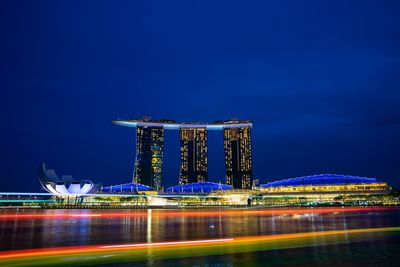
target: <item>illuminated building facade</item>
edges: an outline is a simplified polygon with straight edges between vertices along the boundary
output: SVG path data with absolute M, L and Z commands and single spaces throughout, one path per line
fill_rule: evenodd
M 98 185 L 91 181 L 87 180 L 75 180 L 69 175 L 64 175 L 60 178 L 53 169 L 47 169 L 45 163 L 41 163 L 39 169 L 39 180 L 44 190 L 54 195 L 59 196 L 67 195 L 78 196 L 94 193 L 98 190 Z
M 162 171 L 163 159 L 164 131 L 163 127 L 158 127 L 138 126 L 136 130 L 136 136 L 137 140 L 136 145 L 136 156 L 133 182 L 138 184 L 142 184 L 150 186 L 156 189 L 156 190 L 160 190 L 162 186 L 162 180 L 163 176 Z
M 161 190 L 162 178 L 163 148 L 164 136 L 164 130 L 179 130 L 180 134 L 180 172 L 179 183 L 183 184 L 199 182 L 204 182 L 208 180 L 207 133 L 210 130 L 214 130 L 223 131 L 225 156 L 226 176 L 227 184 L 240 189 L 249 189 L 252 185 L 252 158 L 250 130 L 253 125 L 251 121 L 240 121 L 236 120 L 220 121 L 216 121 L 212 123 L 180 123 L 170 120 L 153 120 L 146 118 L 142 119 L 114 120 L 113 123 L 122 126 L 137 128 L 137 146 L 136 153 L 135 170 L 133 182 L 151 186 L 157 190 Z
M 226 177 L 226 181 L 228 185 L 233 185 L 234 188 L 249 189 L 252 187 L 252 162 L 251 139 L 250 127 L 245 127 L 241 128 L 225 128 L 223 132 L 224 138 L 224 151 L 225 157 Z
M 179 183 L 184 184 L 198 182 L 204 182 L 208 180 L 208 169 L 207 146 L 207 128 L 180 128 L 180 176 Z
M 165 194 L 208 194 L 221 191 L 226 191 L 231 190 L 234 188 L 232 186 L 224 184 L 220 184 L 211 182 L 197 182 L 195 183 L 191 183 L 173 186 L 166 189 L 164 193 Z
M 104 194 L 105 193 L 111 193 L 109 194 L 116 193 L 114 194 L 123 193 L 130 193 L 153 194 L 157 194 L 157 191 L 156 191 L 150 186 L 145 185 L 141 184 L 131 183 L 128 183 L 124 184 L 114 185 L 101 187 L 98 193 Z
M 355 176 L 331 174 L 321 174 L 317 175 L 293 178 L 271 182 L 259 185 L 257 189 L 265 193 L 272 194 L 276 194 L 299 195 L 297 194 L 307 195 L 318 194 L 316 195 L 325 194 L 339 195 L 342 194 L 378 194 L 387 193 L 390 189 L 387 183 L 381 182 L 374 178 L 361 177 Z

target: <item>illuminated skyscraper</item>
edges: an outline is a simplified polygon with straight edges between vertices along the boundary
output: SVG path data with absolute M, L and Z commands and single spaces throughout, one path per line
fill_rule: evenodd
M 136 130 L 136 156 L 134 174 L 133 182 L 142 184 L 154 187 L 156 190 L 160 190 L 162 185 L 162 173 L 163 157 L 164 135 L 164 131 L 163 127 L 145 126 L 138 126 Z
M 208 180 L 208 170 L 207 147 L 207 130 L 204 126 L 204 128 L 180 128 L 180 184 L 184 184 L 196 182 L 203 182 Z
M 208 180 L 208 162 L 207 131 L 211 130 L 216 131 L 223 130 L 224 136 L 224 143 L 226 176 L 227 184 L 237 188 L 247 189 L 252 187 L 252 158 L 250 130 L 253 125 L 251 121 L 247 121 L 234 119 L 223 121 L 216 121 L 212 123 L 181 123 L 171 120 L 153 120 L 149 118 L 141 119 L 117 119 L 112 122 L 118 125 L 128 127 L 136 127 L 137 138 L 135 168 L 133 182 L 140 183 L 151 186 L 158 190 L 162 189 L 163 144 L 164 146 L 164 130 L 179 130 L 180 138 L 180 184 L 184 184 L 198 182 L 203 182 Z
M 224 147 L 225 157 L 226 177 L 226 181 L 228 185 L 233 185 L 234 188 L 250 189 L 252 185 L 252 159 L 251 142 L 250 127 L 245 127 L 241 128 L 224 128 L 223 132 L 224 134 Z

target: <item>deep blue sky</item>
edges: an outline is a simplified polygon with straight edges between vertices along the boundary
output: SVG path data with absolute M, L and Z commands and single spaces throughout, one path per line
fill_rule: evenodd
M 0 1 L 0 96 L 1 126 L 0 136 L 1 176 L 0 191 L 41 191 L 36 177 L 38 164 L 43 160 L 60 174 L 70 174 L 77 178 L 89 178 L 104 184 L 115 184 L 131 181 L 135 147 L 134 129 L 111 125 L 111 119 L 141 117 L 145 115 L 182 121 L 211 121 L 235 117 L 253 120 L 254 177 L 265 181 L 321 173 L 333 173 L 377 177 L 399 188 L 400 163 L 400 1 L 186 1 L 13 1 Z M 165 174 L 166 186 L 178 182 L 179 154 L 178 132 L 168 132 L 165 138 Z M 210 181 L 224 180 L 222 133 L 213 132 L 209 134 Z

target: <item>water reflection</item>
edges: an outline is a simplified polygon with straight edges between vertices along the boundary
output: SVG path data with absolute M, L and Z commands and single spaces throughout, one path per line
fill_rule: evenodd
M 230 216 L 211 212 L 209 217 L 206 213 L 194 216 L 165 216 L 174 212 L 154 210 L 138 211 L 124 211 L 128 216 L 88 216 L 95 215 L 94 211 L 81 210 L 77 211 L 37 210 L 34 214 L 81 214 L 82 216 L 41 219 L 30 218 L 20 219 L 0 219 L 0 250 L 7 250 L 72 246 L 82 246 L 103 244 L 146 243 L 168 241 L 213 239 L 237 237 L 252 237 L 256 238 L 261 236 L 287 234 L 386 227 L 396 227 L 400 225 L 400 213 L 398 209 L 382 210 L 349 212 L 305 213 L 293 213 L 271 214 L 238 212 Z M 308 260 L 315 262 L 322 262 L 339 254 L 350 258 L 356 251 L 348 244 L 358 242 L 369 251 L 379 251 L 390 243 L 386 234 L 349 234 L 345 232 L 335 235 L 311 235 L 303 239 L 291 239 L 289 243 L 282 239 L 270 240 L 259 240 L 253 243 L 252 239 L 230 246 L 214 246 L 212 251 L 207 247 L 201 248 L 197 247 L 191 251 L 187 247 L 176 249 L 176 255 L 193 256 L 203 255 L 213 258 L 215 253 L 244 253 L 239 261 L 244 260 L 257 263 L 264 255 L 261 251 L 271 251 L 267 253 L 271 257 L 286 252 L 280 251 L 270 252 L 277 249 L 285 250 L 291 247 L 296 248 L 307 246 Z M 164 254 L 161 250 L 156 254 L 151 250 L 145 250 L 146 264 L 158 264 L 159 256 Z M 229 263 L 233 256 L 225 256 L 224 261 Z

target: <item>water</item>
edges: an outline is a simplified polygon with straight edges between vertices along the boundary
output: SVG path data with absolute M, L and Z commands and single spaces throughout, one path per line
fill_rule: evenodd
M 103 211 L 89 210 L 38 210 L 0 211 L 0 255 L 16 250 L 39 248 L 55 248 L 71 246 L 77 246 L 84 249 L 92 245 L 122 245 L 136 243 L 172 242 L 202 240 L 214 240 L 245 237 L 250 238 L 273 235 L 279 239 L 247 241 L 231 245 L 225 242 L 215 245 L 190 244 L 171 249 L 163 246 L 152 249 L 147 248 L 134 255 L 134 247 L 125 252 L 102 252 L 93 256 L 87 256 L 83 250 L 76 253 L 79 257 L 66 256 L 63 264 L 70 265 L 91 264 L 110 264 L 114 266 L 290 266 L 339 266 L 400 266 L 400 231 L 396 230 L 358 233 L 342 232 L 332 235 L 323 235 L 319 237 L 297 237 L 279 238 L 284 234 L 327 232 L 335 230 L 345 230 L 396 227 L 400 227 L 400 209 L 362 209 L 350 210 L 337 208 L 335 209 L 301 209 L 271 210 L 255 209 L 178 211 L 180 210 L 142 210 L 138 211 L 126 210 Z M 41 266 L 45 264 L 41 260 L 31 256 L 24 259 Z M 60 264 L 50 259 L 47 264 Z M 56 260 L 64 260 L 61 253 Z

